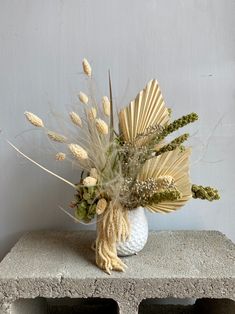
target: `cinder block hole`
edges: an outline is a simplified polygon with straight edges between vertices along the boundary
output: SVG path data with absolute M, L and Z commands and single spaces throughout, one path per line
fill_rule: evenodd
M 139 306 L 139 314 L 156 314 L 154 313 L 163 314 L 222 314 L 235 314 L 235 301 L 228 299 L 209 299 L 205 298 L 196 300 L 187 298 L 188 299 L 179 299 L 173 298 L 159 299 L 146 299 L 141 302 Z
M 78 314 L 76 313 L 83 314 L 119 314 L 117 303 L 113 299 L 89 298 L 58 298 L 53 299 L 41 298 L 36 298 L 34 299 L 20 299 L 14 302 L 11 308 L 11 314 Z

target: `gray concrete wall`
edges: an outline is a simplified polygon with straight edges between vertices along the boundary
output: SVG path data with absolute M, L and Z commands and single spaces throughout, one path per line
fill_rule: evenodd
M 70 163 L 58 164 L 53 161 L 53 151 L 40 133 L 36 131 L 22 134 L 15 138 L 22 130 L 29 130 L 30 126 L 26 123 L 22 112 L 29 110 L 36 113 L 50 124 L 48 113 L 52 106 L 57 112 L 65 113 L 77 92 L 85 86 L 81 72 L 80 60 L 85 56 L 90 60 L 101 91 L 107 94 L 107 69 L 111 68 L 115 100 L 118 106 L 125 105 L 145 84 L 149 79 L 156 77 L 160 83 L 167 105 L 173 109 L 175 118 L 192 111 L 197 111 L 201 118 L 199 122 L 190 129 L 193 135 L 191 142 L 194 149 L 192 160 L 192 181 L 196 183 L 213 184 L 221 190 L 222 197 L 221 201 L 213 204 L 199 201 L 192 201 L 180 211 L 172 214 L 151 216 L 150 229 L 219 229 L 235 241 L 234 221 L 235 215 L 233 200 L 235 175 L 234 158 L 235 146 L 234 141 L 235 91 L 234 86 L 235 64 L 235 2 L 231 0 L 127 0 L 101 0 L 97 1 L 67 0 L 31 0 L 0 0 L 0 126 L 2 133 L 0 140 L 0 165 L 1 169 L 0 184 L 0 257 L 4 254 L 24 230 L 51 228 L 77 229 L 83 227 L 75 224 L 57 209 L 58 204 L 66 207 L 73 195 L 73 191 L 65 185 L 18 157 L 3 140 L 9 138 L 31 156 L 58 173 L 77 182 L 77 174 Z

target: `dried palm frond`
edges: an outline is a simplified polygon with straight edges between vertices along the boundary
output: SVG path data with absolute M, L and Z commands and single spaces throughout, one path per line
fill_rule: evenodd
M 169 119 L 169 112 L 165 105 L 159 86 L 156 80 L 151 80 L 146 86 L 129 105 L 129 106 L 120 111 L 119 116 L 120 128 L 124 141 L 129 142 L 134 142 L 135 138 L 140 134 L 143 133 L 151 126 L 159 125 L 162 126 L 166 125 Z
M 179 190 L 182 195 L 180 199 L 173 201 L 164 201 L 160 203 L 156 204 L 150 204 L 145 206 L 151 211 L 156 212 L 171 212 L 183 206 L 192 196 L 190 180 L 189 179 L 189 158 L 191 149 L 185 149 L 183 152 L 178 148 L 173 151 L 167 152 L 157 157 L 151 159 L 146 162 L 138 176 L 138 180 L 147 180 L 148 178 L 152 178 L 156 179 L 163 176 L 171 176 L 174 180 L 174 184 L 178 191 Z

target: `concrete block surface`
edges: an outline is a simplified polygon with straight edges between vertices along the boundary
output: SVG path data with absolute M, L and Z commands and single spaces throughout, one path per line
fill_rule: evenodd
M 211 298 L 235 300 L 235 245 L 221 233 L 216 231 L 163 231 L 150 233 L 147 245 L 138 255 L 123 258 L 128 267 L 125 273 L 113 272 L 110 276 L 96 267 L 94 253 L 91 249 L 91 244 L 95 237 L 95 232 L 89 231 L 68 232 L 40 231 L 25 234 L 17 243 L 0 264 L 0 313 L 21 314 L 20 307 L 28 308 L 33 306 L 30 302 L 16 306 L 21 299 L 33 299 L 38 297 L 47 299 L 56 298 L 108 298 L 117 302 L 120 313 L 138 313 L 138 308 L 141 301 L 150 298 Z M 43 313 L 44 303 L 39 301 L 40 306 L 39 313 Z

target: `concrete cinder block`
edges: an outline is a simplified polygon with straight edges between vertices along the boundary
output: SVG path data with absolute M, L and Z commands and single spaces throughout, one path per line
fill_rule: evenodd
M 216 231 L 163 231 L 150 233 L 147 245 L 138 255 L 124 258 L 128 268 L 125 273 L 114 272 L 110 275 L 106 274 L 95 266 L 94 252 L 90 248 L 92 242 L 95 238 L 95 232 L 89 231 L 67 232 L 44 231 L 28 233 L 22 237 L 0 264 L 0 314 L 12 314 L 23 313 L 15 301 L 22 299 L 47 298 L 109 298 L 115 300 L 118 304 L 120 313 L 127 314 L 138 313 L 138 308 L 141 301 L 150 298 L 216 298 L 220 299 L 224 298 L 235 300 L 235 245 L 221 233 Z M 23 302 L 24 313 L 28 313 L 26 309 L 36 305 L 31 302 Z M 43 312 L 44 303 L 40 300 L 40 308 L 38 313 Z

